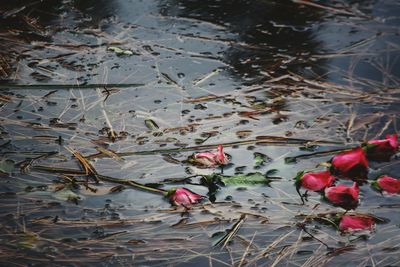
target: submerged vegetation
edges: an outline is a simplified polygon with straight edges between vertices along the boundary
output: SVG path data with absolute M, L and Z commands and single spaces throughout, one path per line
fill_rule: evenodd
M 399 266 L 400 220 L 398 216 L 400 188 L 398 138 L 400 99 L 399 4 L 395 1 L 262 1 L 140 1 L 44 1 L 20 1 L 0 5 L 0 76 L 0 221 L 0 265 L 11 266 L 31 265 L 60 266 L 122 265 L 181 266 L 336 266 L 350 262 L 356 266 Z

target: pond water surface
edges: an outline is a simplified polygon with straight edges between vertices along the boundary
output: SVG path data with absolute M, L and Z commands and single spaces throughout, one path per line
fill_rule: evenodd
M 340 214 L 345 211 L 323 200 L 318 193 L 311 192 L 303 205 L 292 180 L 298 172 L 330 160 L 334 154 L 320 152 L 357 146 L 366 141 L 397 132 L 399 123 L 400 41 L 400 4 L 394 0 L 343 1 L 243 1 L 106 0 L 20 1 L 0 4 L 0 111 L 0 172 L 0 251 L 0 263 L 4 266 L 131 266 L 385 266 L 400 266 L 399 196 L 378 193 L 367 184 L 360 187 L 360 202 L 355 212 L 376 216 L 376 225 L 372 231 L 341 233 L 330 224 L 312 219 L 319 214 Z M 221 186 L 216 192 L 203 185 L 204 175 L 222 172 L 220 168 L 196 168 L 185 161 L 195 152 L 212 151 L 221 143 L 232 162 L 222 170 L 225 176 L 256 173 L 272 176 L 270 183 L 253 185 L 245 183 Z M 184 186 L 207 198 L 189 209 L 174 206 L 161 194 L 140 190 L 129 184 L 129 180 L 164 190 Z M 370 162 L 369 180 L 384 174 L 399 178 L 400 160 L 395 155 L 390 162 Z M 286 158 L 316 152 L 316 156 L 302 157 L 290 163 Z M 233 233 L 228 242 L 217 243 L 224 233 Z M 90 165 L 86 172 L 79 155 L 87 159 Z M 119 179 L 119 183 L 106 181 L 104 177 Z M 101 181 L 96 183 L 93 172 L 99 175 Z

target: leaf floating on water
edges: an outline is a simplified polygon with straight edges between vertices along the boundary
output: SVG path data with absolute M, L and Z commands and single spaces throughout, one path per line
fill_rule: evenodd
M 286 164 L 293 164 L 297 163 L 297 161 L 296 157 L 287 157 L 284 159 L 285 163 Z
M 267 184 L 271 183 L 267 176 L 259 172 L 255 172 L 257 173 L 249 173 L 245 175 L 243 174 L 231 176 L 221 176 L 221 181 L 226 185 L 252 185 L 263 184 Z
M 38 238 L 36 234 L 31 232 L 23 232 L 25 233 L 21 233 L 17 234 L 18 241 L 17 242 L 17 247 L 21 249 L 31 249 L 36 247 L 36 243 L 38 242 Z
M 255 168 L 259 168 L 265 164 L 266 163 L 271 161 L 273 160 L 266 155 L 258 152 L 256 152 L 252 155 L 254 155 L 254 166 Z
M 155 121 L 151 119 L 146 119 L 145 122 L 146 127 L 150 130 L 154 132 L 153 135 L 156 136 L 162 136 L 163 134 L 163 132 L 159 131 L 159 127 Z
M 15 162 L 13 160 L 7 159 L 1 159 L 0 162 L 0 173 L 4 173 L 8 174 L 12 172 L 14 170 L 15 166 Z
M 81 200 L 81 197 L 77 194 L 67 187 L 54 193 L 54 197 L 59 200 L 68 201 L 78 204 L 78 201 Z
M 123 191 L 125 188 L 126 190 L 126 187 L 122 185 L 118 185 L 113 187 L 108 191 L 111 193 L 115 193 Z
M 124 55 L 128 56 L 132 56 L 134 53 L 130 50 L 125 50 L 115 46 L 111 46 L 107 48 L 108 51 L 112 51 L 116 53 L 119 56 Z
M 145 122 L 146 127 L 150 130 L 154 131 L 159 129 L 159 126 L 151 119 L 146 119 Z

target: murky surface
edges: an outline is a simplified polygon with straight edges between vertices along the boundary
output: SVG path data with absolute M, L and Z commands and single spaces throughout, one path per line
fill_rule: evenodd
M 396 1 L 325 1 L 317 4 L 306 1 L 77 1 L 18 1 L 0 4 L 1 144 L 0 211 L 1 265 L 10 266 L 30 265 L 73 266 L 91 265 L 212 266 L 338 266 L 400 266 L 399 245 L 400 241 L 399 196 L 377 193 L 368 184 L 361 187 L 361 201 L 355 212 L 373 214 L 381 219 L 372 232 L 342 234 L 330 225 L 306 219 L 318 214 L 344 212 L 322 200 L 319 194 L 312 192 L 303 206 L 292 181 L 296 173 L 330 159 L 333 154 L 299 158 L 295 164 L 284 159 L 298 155 L 356 146 L 365 141 L 397 132 L 399 108 L 400 4 Z M 198 169 L 184 161 L 195 152 L 214 150 L 218 144 L 223 144 L 232 161 L 223 171 L 226 176 L 276 170 L 269 185 L 226 185 L 214 195 L 201 182 L 202 175 L 222 172 L 218 169 Z M 73 152 L 86 156 L 98 175 L 135 181 L 165 190 L 183 186 L 210 198 L 186 211 L 183 207 L 174 207 L 162 195 L 103 180 L 98 184 L 85 171 Z M 399 178 L 399 160 L 395 157 L 389 162 L 370 164 L 369 180 L 384 173 Z M 238 222 L 241 226 L 228 244 L 215 246 L 217 233 L 232 229 Z M 254 158 L 258 155 L 265 157 L 262 164 Z

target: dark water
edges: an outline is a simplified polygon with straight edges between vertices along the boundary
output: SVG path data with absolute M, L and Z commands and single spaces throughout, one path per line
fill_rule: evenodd
M 298 226 L 303 216 L 344 211 L 325 202 L 314 192 L 303 206 L 292 182 L 296 173 L 330 159 L 331 155 L 301 159 L 295 164 L 286 164 L 284 159 L 295 155 L 353 146 L 397 131 L 399 108 L 400 4 L 396 1 L 183 1 L 4 1 L 0 3 L 0 74 L 1 166 L 4 173 L 0 178 L 1 266 L 33 265 L 70 266 L 80 265 L 223 266 L 323 266 L 399 266 L 399 197 L 379 194 L 367 185 L 361 187 L 361 200 L 356 212 L 373 214 L 384 219 L 372 232 L 341 234 L 331 226 L 318 222 L 306 222 L 309 235 Z M 124 154 L 123 159 L 108 157 L 89 158 L 98 174 L 132 180 L 145 184 L 157 184 L 165 189 L 182 185 L 205 196 L 209 190 L 200 184 L 200 176 L 176 183 L 164 182 L 169 178 L 181 178 L 221 171 L 210 169 L 199 169 L 182 162 L 194 152 L 215 149 L 217 144 L 224 144 L 226 153 L 232 156 L 232 164 L 223 170 L 225 175 L 245 174 L 276 169 L 279 179 L 266 186 L 225 186 L 217 193 L 215 201 L 208 200 L 188 211 L 174 207 L 162 196 L 126 186 L 119 192 L 109 193 L 116 183 L 88 184 L 96 193 L 85 187 L 85 177 L 68 173 L 66 169 L 81 171 L 82 167 L 71 153 L 71 149 L 87 156 L 98 153 L 97 146 Z M 214 246 L 214 234 L 231 228 L 244 213 L 247 219 L 227 247 Z M 399 169 L 398 158 L 386 163 L 370 163 L 370 180 L 384 173 L 398 178 Z M 255 167 L 254 152 L 266 155 L 268 160 L 260 167 Z M 160 129 L 149 129 L 144 121 L 152 119 Z M 64 169 L 54 173 L 43 170 L 42 166 Z M 117 55 L 115 48 L 130 55 Z M 278 142 L 270 136 L 287 138 Z

